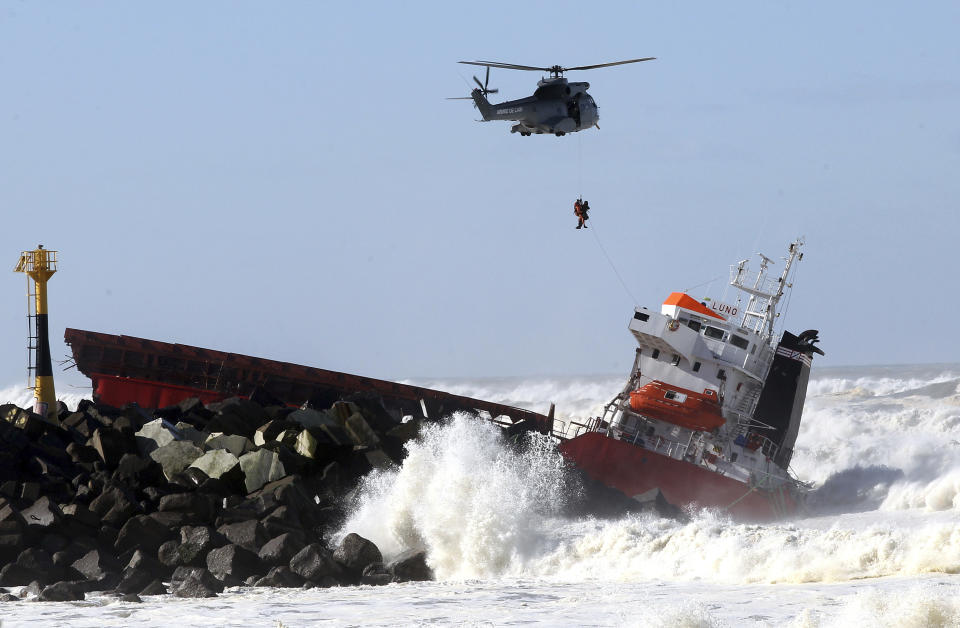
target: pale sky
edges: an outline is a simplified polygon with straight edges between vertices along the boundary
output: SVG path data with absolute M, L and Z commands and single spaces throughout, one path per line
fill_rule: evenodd
M 60 270 L 49 285 L 54 360 L 65 357 L 64 327 L 148 337 L 386 378 L 602 373 L 628 373 L 635 344 L 626 328 L 635 302 L 657 308 L 670 292 L 703 284 L 693 296 L 719 296 L 730 264 L 761 251 L 778 260 L 790 240 L 801 235 L 808 241 L 785 323 L 788 330 L 820 329 L 825 365 L 959 362 L 960 343 L 945 323 L 959 306 L 955 241 L 960 230 L 960 4 L 955 2 L 519 3 L 383 2 L 1 2 L 0 10 L 0 205 L 3 211 L 2 250 L 12 271 L 20 252 L 41 243 L 60 254 Z M 482 59 L 529 65 L 585 65 L 647 56 L 657 61 L 568 74 L 589 83 L 600 110 L 600 128 L 560 138 L 510 135 L 508 122 L 481 123 L 470 102 L 444 99 L 468 94 L 476 69 L 455 62 Z M 25 279 L 9 271 L 0 303 L 0 387 L 26 381 Z M 540 73 L 492 70 L 493 101 L 532 94 Z M 591 231 L 576 231 L 571 202 L 582 193 L 593 206 Z M 628 285 L 622 287 L 603 250 Z

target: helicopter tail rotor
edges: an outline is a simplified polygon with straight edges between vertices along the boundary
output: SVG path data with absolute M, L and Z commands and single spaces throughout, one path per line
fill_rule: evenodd
M 489 94 L 494 94 L 498 93 L 498 89 L 489 89 L 488 86 L 490 74 L 490 68 L 489 65 L 486 69 L 485 81 L 482 84 L 476 76 L 472 76 L 484 96 L 485 97 Z

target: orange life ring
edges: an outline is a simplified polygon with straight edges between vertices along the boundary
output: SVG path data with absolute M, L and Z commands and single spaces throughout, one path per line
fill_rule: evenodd
M 678 320 L 674 319 L 668 325 L 668 329 L 671 331 L 676 331 L 679 327 L 680 325 Z

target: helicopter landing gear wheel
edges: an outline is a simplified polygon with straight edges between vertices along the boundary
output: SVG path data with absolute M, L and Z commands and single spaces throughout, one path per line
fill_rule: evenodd
M 557 132 L 554 134 L 558 137 L 564 136 L 566 134 L 562 132 Z
M 520 132 L 521 136 L 529 136 L 532 134 L 529 132 Z

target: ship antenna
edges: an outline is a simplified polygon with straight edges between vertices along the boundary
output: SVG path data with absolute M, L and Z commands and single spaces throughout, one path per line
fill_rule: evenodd
M 742 261 L 731 267 L 731 285 L 749 294 L 750 298 L 744 311 L 741 325 L 763 335 L 769 340 L 774 336 L 774 326 L 777 316 L 776 308 L 786 288 L 792 287 L 786 282 L 793 264 L 801 257 L 800 249 L 804 242 L 803 238 L 799 238 L 790 244 L 783 271 L 776 280 L 768 279 L 767 274 L 768 267 L 775 262 L 762 253 L 758 253 L 761 259 L 760 269 L 751 285 L 747 284 L 746 270 L 747 260 Z

